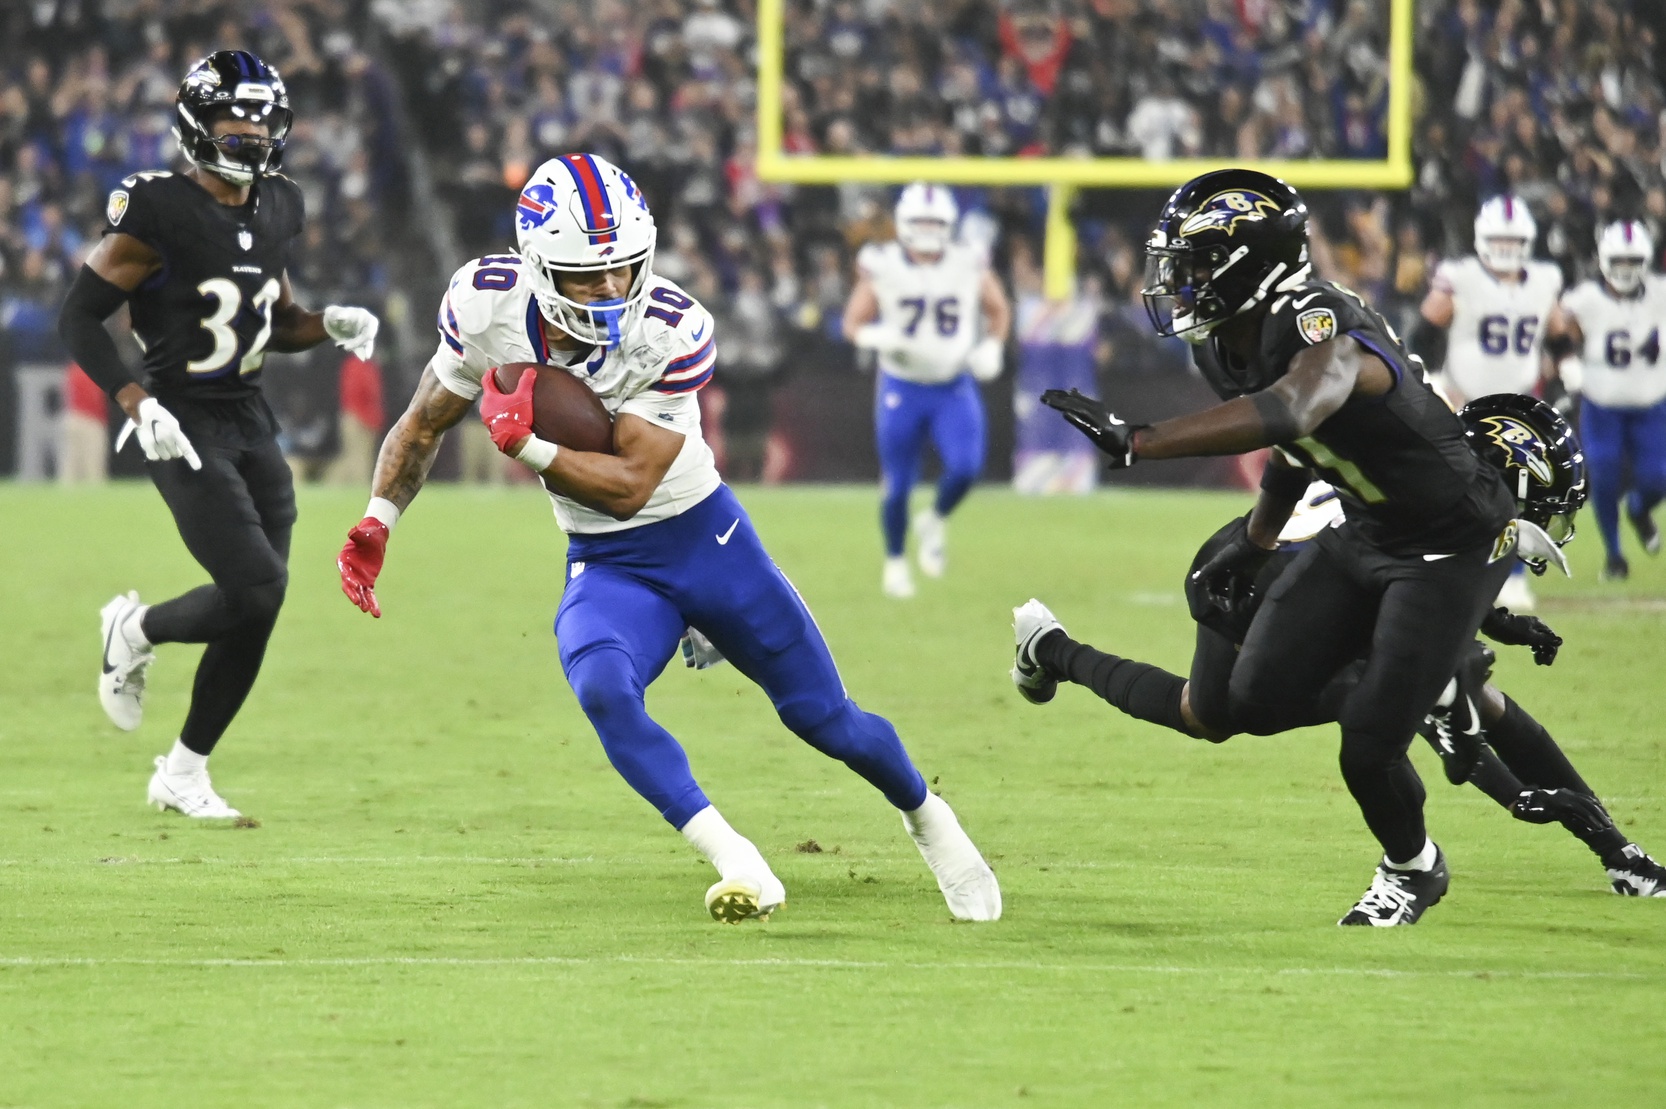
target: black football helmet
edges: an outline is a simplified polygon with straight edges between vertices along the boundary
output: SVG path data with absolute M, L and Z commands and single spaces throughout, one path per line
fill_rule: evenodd
M 278 72 L 252 53 L 241 50 L 226 50 L 214 52 L 193 65 L 178 90 L 173 133 L 184 155 L 196 165 L 238 186 L 249 186 L 258 176 L 274 171 L 281 161 L 282 151 L 293 120 L 286 89 Z M 267 124 L 268 135 L 216 135 L 212 134 L 212 123 L 227 117 Z
M 1524 394 L 1505 393 L 1486 396 L 1469 402 L 1458 412 L 1469 448 L 1502 473 L 1517 501 L 1520 517 L 1543 528 L 1559 546 L 1574 538 L 1574 517 L 1589 495 L 1580 441 L 1565 417 L 1547 402 Z
M 1177 336 L 1193 343 L 1202 342 L 1219 323 L 1259 304 L 1283 282 L 1304 279 L 1308 260 L 1305 203 L 1291 186 L 1269 174 L 1247 169 L 1227 169 L 1204 174 L 1184 184 L 1170 197 L 1146 246 L 1146 279 L 1141 293 L 1153 325 L 1161 336 Z

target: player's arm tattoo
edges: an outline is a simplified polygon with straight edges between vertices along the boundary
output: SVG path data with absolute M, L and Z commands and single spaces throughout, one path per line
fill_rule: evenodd
M 615 453 L 610 455 L 561 449 L 548 469 L 542 472 L 549 485 L 562 495 L 619 520 L 629 520 L 643 508 L 679 454 L 686 438 L 683 434 L 629 413 L 620 413 L 615 423 Z
M 279 297 L 271 309 L 272 329 L 267 347 L 270 351 L 284 353 L 308 350 L 326 340 L 328 336 L 323 327 L 323 312 L 311 312 L 303 308 L 295 301 L 286 271 L 281 277 Z
M 384 439 L 378 455 L 372 490 L 373 496 L 387 498 L 403 511 L 412 502 L 422 486 L 432 465 L 445 431 L 456 425 L 468 414 L 473 403 L 441 385 L 431 365 L 424 370 L 408 407 Z
M 1350 336 L 1341 336 L 1302 350 L 1290 362 L 1287 373 L 1266 390 L 1226 402 L 1202 412 L 1166 420 L 1137 432 L 1136 451 L 1142 460 L 1236 454 L 1291 441 L 1309 435 L 1344 404 L 1357 388 L 1370 395 L 1380 395 L 1393 387 L 1394 377 L 1385 365 Z

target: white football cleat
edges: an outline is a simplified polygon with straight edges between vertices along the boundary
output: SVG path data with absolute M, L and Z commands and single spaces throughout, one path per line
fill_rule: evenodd
M 912 598 L 915 594 L 915 588 L 905 555 L 886 558 L 882 579 L 882 591 L 886 596 L 899 599 Z
M 761 876 L 745 875 L 722 879 L 709 888 L 705 897 L 706 908 L 715 921 L 727 924 L 736 924 L 752 919 L 767 921 L 773 912 L 784 906 L 786 897 L 783 885 L 774 875 L 766 870 Z
M 948 804 L 940 797 L 930 792 L 919 809 L 902 814 L 904 825 L 936 879 L 951 913 L 959 921 L 994 921 L 1000 918 L 1002 910 L 1001 892 L 996 877 L 963 829 Z
M 190 773 L 174 774 L 167 771 L 167 756 L 158 756 L 155 761 L 155 771 L 150 780 L 147 792 L 147 801 L 162 811 L 172 809 L 188 817 L 200 819 L 226 819 L 239 817 L 241 812 L 232 808 L 214 790 L 206 769 Z
M 1496 598 L 1496 605 L 1507 608 L 1514 613 L 1528 613 L 1534 610 L 1536 601 L 1525 573 L 1512 573 L 1505 581 Z
M 1011 679 L 1022 696 L 1031 703 L 1040 704 L 1051 701 L 1056 693 L 1058 683 L 1035 658 L 1035 648 L 1044 637 L 1054 631 L 1064 632 L 1063 627 L 1046 606 L 1033 597 L 1024 604 L 1013 609 L 1013 624 L 1016 648 L 1014 664 L 1010 672 Z
M 137 592 L 129 592 L 114 598 L 101 609 L 103 650 L 98 688 L 100 702 L 111 722 L 124 731 L 136 730 L 142 721 L 144 696 L 148 669 L 155 660 L 155 654 L 147 647 L 135 647 L 127 637 L 124 628 L 129 618 L 141 605 Z
M 941 578 L 946 570 L 946 520 L 933 509 L 928 507 L 915 515 L 913 519 L 913 528 L 919 544 L 917 555 L 920 571 L 929 578 Z

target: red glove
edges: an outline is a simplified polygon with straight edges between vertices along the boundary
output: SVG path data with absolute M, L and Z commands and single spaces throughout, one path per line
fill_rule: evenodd
M 523 370 L 514 392 L 505 394 L 497 386 L 495 369 L 488 371 L 483 378 L 484 391 L 480 403 L 481 416 L 497 449 L 514 458 L 532 434 L 533 412 L 533 391 L 537 373 L 529 368 Z
M 338 556 L 337 562 L 343 593 L 360 609 L 378 618 L 381 613 L 374 592 L 374 585 L 383 565 L 389 534 L 388 526 L 374 517 L 367 516 L 350 530 L 347 541 Z

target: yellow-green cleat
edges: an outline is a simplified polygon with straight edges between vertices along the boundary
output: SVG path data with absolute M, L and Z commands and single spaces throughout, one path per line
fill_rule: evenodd
M 776 896 L 772 903 L 766 901 L 759 882 L 745 878 L 732 878 L 718 881 L 708 889 L 705 899 L 707 909 L 715 921 L 727 924 L 738 924 L 747 920 L 768 920 L 772 912 L 782 907 L 785 903 L 784 892 L 776 882 Z

